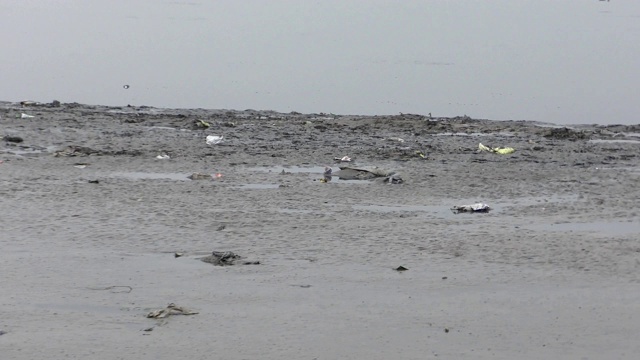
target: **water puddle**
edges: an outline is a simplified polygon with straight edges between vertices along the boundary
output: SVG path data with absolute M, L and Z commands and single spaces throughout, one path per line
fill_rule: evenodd
M 396 212 L 430 212 L 437 213 L 447 211 L 451 213 L 450 207 L 441 205 L 379 205 L 370 204 L 366 205 L 352 205 L 353 210 L 361 210 L 368 211 L 385 213 Z
M 529 226 L 527 228 L 540 231 L 565 232 L 584 232 L 595 233 L 613 236 L 627 235 L 640 233 L 640 222 L 594 222 L 590 223 L 571 223 L 549 224 L 541 224 Z
M 276 173 L 283 173 L 281 172 L 296 174 L 302 173 L 319 174 L 324 174 L 324 166 L 312 166 L 308 167 L 296 166 L 283 166 L 281 167 L 259 167 L 249 168 L 248 170 L 261 172 Z
M 486 137 L 490 136 L 501 137 L 512 137 L 516 136 L 512 133 L 508 132 L 485 133 L 480 133 L 474 132 L 476 133 L 452 132 L 445 132 L 441 133 L 434 134 L 436 135 L 434 136 L 449 136 L 472 137 Z
M 589 140 L 589 142 L 594 143 L 606 143 L 604 144 L 611 143 L 625 143 L 636 144 L 640 144 L 640 140 L 620 139 L 592 139 L 594 140 Z
M 8 148 L 0 150 L 0 153 L 5 153 L 9 154 L 22 156 L 39 155 L 46 152 L 45 150 L 29 148 L 23 148 L 15 149 L 17 148 L 9 149 L 11 148 Z
M 243 184 L 235 188 L 242 189 L 259 190 L 272 189 L 276 189 L 280 187 L 280 185 L 278 184 Z
M 124 178 L 134 180 L 165 180 L 182 181 L 186 181 L 190 180 L 187 174 L 175 173 L 157 173 L 135 172 L 120 172 L 116 173 L 112 173 L 111 176 L 120 178 Z
M 324 174 L 325 166 L 311 166 L 307 167 L 301 166 L 284 166 L 282 167 L 259 167 L 249 168 L 250 171 L 265 172 L 284 176 L 296 174 L 306 174 L 310 175 L 310 178 L 317 179 L 322 179 Z M 350 184 L 368 184 L 371 182 L 364 180 L 346 180 L 342 179 L 337 176 L 332 176 L 328 178 L 327 183 Z M 340 169 L 336 166 L 334 166 L 334 172 Z
M 447 205 L 424 205 L 380 204 L 354 205 L 351 207 L 355 210 L 360 210 L 384 213 L 397 212 L 425 212 L 443 214 L 453 214 L 451 207 L 485 202 L 475 199 L 464 199 L 460 200 L 450 199 L 443 202 Z M 502 201 L 490 202 L 486 202 L 491 208 L 491 213 L 500 212 L 505 209 L 521 206 L 529 206 L 542 204 L 568 202 L 577 200 L 577 195 L 571 196 L 552 195 L 547 197 L 527 197 L 511 199 L 506 199 Z

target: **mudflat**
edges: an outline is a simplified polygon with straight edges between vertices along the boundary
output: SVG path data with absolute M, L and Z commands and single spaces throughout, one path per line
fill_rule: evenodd
M 170 109 L 0 102 L 1 283 L 0 351 L 3 359 L 379 359 L 635 359 L 640 351 L 640 211 L 640 125 L 587 125 L 570 127 L 520 121 L 489 121 L 466 117 L 440 118 L 409 114 L 393 116 L 346 116 L 247 110 Z M 400 175 L 402 182 L 326 176 L 326 166 L 338 173 L 343 156 L 351 157 L 351 167 L 374 167 Z M 490 212 L 453 214 L 451 207 L 481 202 L 491 206 Z M 516 151 L 508 155 L 479 150 L 480 142 L 488 148 L 511 147 Z M 163 309 L 171 317 L 147 317 Z M 210 134 L 223 138 L 207 144 Z

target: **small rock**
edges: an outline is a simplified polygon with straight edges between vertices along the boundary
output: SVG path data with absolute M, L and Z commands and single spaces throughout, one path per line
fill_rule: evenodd
M 400 272 L 404 271 L 406 271 L 409 269 L 403 266 L 400 266 L 394 269 L 395 270 Z
M 174 257 L 177 258 L 184 256 L 184 254 L 182 253 L 176 252 L 175 254 L 174 252 Z
M 449 333 L 449 329 L 447 328 L 444 329 L 445 333 Z
M 220 225 L 217 229 L 217 231 L 221 231 L 225 229 L 226 227 L 226 225 Z
M 188 176 L 189 179 L 194 180 L 211 180 L 212 178 L 212 176 L 207 174 L 197 173 L 193 173 L 193 174 Z
M 23 138 L 16 136 L 5 136 L 3 139 L 8 142 L 19 143 L 23 142 Z
M 99 184 L 99 180 L 89 180 L 88 183 L 93 184 Z
M 449 277 L 445 276 L 441 278 L 443 279 L 441 280 L 445 280 Z

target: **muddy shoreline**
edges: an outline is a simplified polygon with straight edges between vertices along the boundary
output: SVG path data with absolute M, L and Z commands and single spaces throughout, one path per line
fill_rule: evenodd
M 636 203 L 640 195 L 640 125 L 585 125 L 566 127 L 523 121 L 490 121 L 465 117 L 439 118 L 410 114 L 371 117 L 289 113 L 251 110 L 160 109 L 145 107 L 111 107 L 74 104 L 27 104 L 0 102 L 0 187 L 3 224 L 1 241 L 3 286 L 0 302 L 10 311 L 0 323 L 0 346 L 10 359 L 79 358 L 153 359 L 167 356 L 206 359 L 214 353 L 229 358 L 387 359 L 393 356 L 408 359 L 436 358 L 632 358 L 640 349 L 633 336 L 640 330 L 635 316 L 640 295 L 640 215 Z M 339 168 L 335 159 L 347 156 L 358 166 L 376 166 L 402 173 L 403 183 L 390 184 L 367 180 L 322 180 L 325 167 Z M 253 266 L 215 266 L 196 260 L 214 251 L 233 252 L 260 263 Z M 144 315 L 171 302 L 199 312 L 157 324 Z M 452 214 L 451 206 L 487 202 L 493 210 L 479 214 Z M 516 152 L 505 155 L 477 150 L 479 143 L 492 147 L 513 147 Z M 207 135 L 223 136 L 221 143 L 206 145 Z M 211 179 L 189 180 L 193 173 L 212 175 Z M 131 292 L 113 291 L 114 286 L 131 287 Z

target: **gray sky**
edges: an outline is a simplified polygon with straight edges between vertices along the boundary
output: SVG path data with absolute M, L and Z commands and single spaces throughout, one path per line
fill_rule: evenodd
M 0 33 L 2 37 L 0 100 L 13 101 L 23 100 L 77 102 L 94 104 L 245 109 L 353 114 L 431 113 L 435 116 L 467 115 L 480 118 L 548 121 L 558 123 L 640 123 L 640 1 L 634 0 L 530 0 L 453 1 L 311 0 L 265 1 L 261 0 L 175 1 L 141 0 L 0 0 Z

